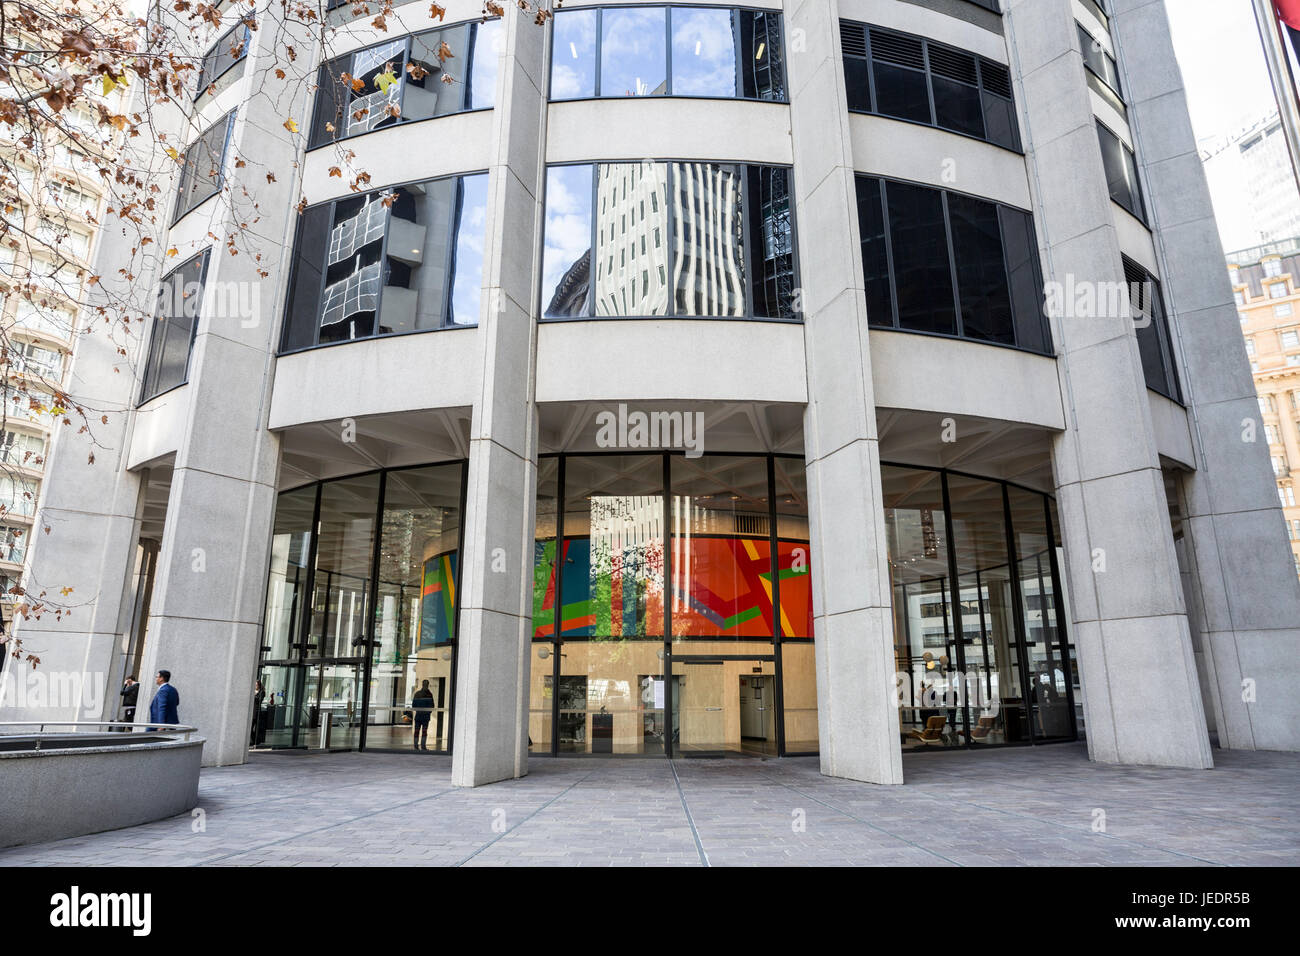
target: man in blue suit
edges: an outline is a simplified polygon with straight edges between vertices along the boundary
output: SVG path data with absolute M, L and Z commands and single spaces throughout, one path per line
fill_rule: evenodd
M 157 672 L 155 680 L 158 688 L 150 704 L 150 723 L 179 724 L 178 712 L 179 695 L 175 688 L 170 685 L 170 671 L 164 669 Z

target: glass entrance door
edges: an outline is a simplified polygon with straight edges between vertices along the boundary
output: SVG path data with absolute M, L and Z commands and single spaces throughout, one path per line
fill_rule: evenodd
M 775 756 L 777 751 L 774 658 L 705 657 L 677 656 L 672 661 L 672 737 L 674 754 L 685 757 L 706 756 L 718 757 L 730 753 Z

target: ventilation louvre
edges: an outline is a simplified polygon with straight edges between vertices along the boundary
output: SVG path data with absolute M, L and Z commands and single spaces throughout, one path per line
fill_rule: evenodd
M 1010 99 L 1012 94 L 1010 76 L 1007 67 L 992 61 L 980 59 L 980 67 L 983 88 L 989 92 Z
M 866 41 L 866 30 L 864 25 L 840 20 L 840 30 L 842 53 L 847 56 L 865 58 L 867 54 Z
M 931 71 L 935 75 L 962 82 L 973 86 L 978 84 L 976 66 L 976 58 L 972 55 L 932 43 L 929 46 L 929 59 Z
M 922 42 L 919 38 L 904 36 L 873 29 L 870 32 L 872 59 L 879 61 L 924 70 L 925 64 Z

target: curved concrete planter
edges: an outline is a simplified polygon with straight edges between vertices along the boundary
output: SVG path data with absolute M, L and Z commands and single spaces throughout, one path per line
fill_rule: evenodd
M 197 804 L 198 779 L 204 739 L 196 734 L 186 741 L 166 739 L 105 747 L 86 747 L 0 753 L 0 847 L 37 843 L 141 824 L 188 811 Z

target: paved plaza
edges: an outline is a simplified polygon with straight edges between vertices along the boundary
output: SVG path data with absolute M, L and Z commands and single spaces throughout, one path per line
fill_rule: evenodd
M 905 756 L 905 786 L 884 787 L 822 777 L 815 758 L 678 760 L 588 758 L 532 759 L 528 777 L 472 790 L 451 787 L 450 758 L 374 753 L 319 755 L 254 754 L 246 765 L 202 771 L 199 816 L 186 815 L 132 828 L 0 852 L 0 865 L 747 865 L 1295 865 L 1300 862 L 1300 754 L 1216 750 L 1214 772 L 1107 766 L 1089 763 L 1082 744 L 1023 749 Z

